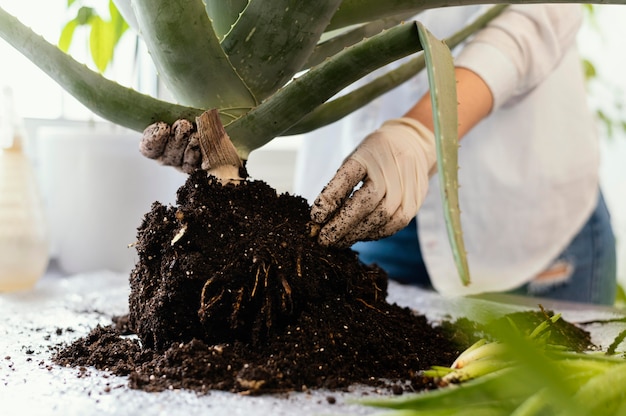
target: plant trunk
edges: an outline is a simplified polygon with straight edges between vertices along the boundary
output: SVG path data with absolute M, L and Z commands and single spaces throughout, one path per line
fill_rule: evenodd
M 202 169 L 207 171 L 211 175 L 217 177 L 222 184 L 231 183 L 238 183 L 243 179 L 241 173 L 243 164 L 233 144 L 225 130 L 220 119 L 217 109 L 212 109 L 206 111 L 196 118 L 197 130 L 198 130 L 200 147 L 202 155 Z

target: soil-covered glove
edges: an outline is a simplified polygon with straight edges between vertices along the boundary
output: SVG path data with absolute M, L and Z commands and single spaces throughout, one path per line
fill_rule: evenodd
M 192 123 L 185 119 L 181 119 L 174 122 L 171 126 L 163 122 L 158 122 L 151 125 L 144 130 L 139 146 L 141 154 L 151 159 L 155 159 L 164 165 L 172 166 L 186 173 L 190 173 L 201 167 L 202 158 L 198 136 L 198 134 Z
M 405 227 L 416 214 L 427 192 L 429 177 L 436 168 L 436 154 L 434 136 L 431 131 L 419 122 L 411 118 L 405 117 L 387 121 L 378 130 L 367 136 L 357 148 L 345 161 L 314 202 L 311 212 L 312 221 L 321 225 L 318 237 L 319 244 L 347 247 L 358 241 L 373 240 L 388 236 Z M 363 184 L 356 190 L 358 184 Z

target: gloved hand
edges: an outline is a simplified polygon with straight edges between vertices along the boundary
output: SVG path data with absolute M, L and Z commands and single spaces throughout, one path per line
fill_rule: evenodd
M 436 153 L 434 136 L 431 131 L 415 119 L 405 117 L 386 121 L 378 130 L 367 136 L 357 148 L 344 162 L 335 175 L 322 191 L 313 204 L 311 212 L 311 219 L 321 226 L 318 236 L 319 244 L 347 247 L 358 241 L 379 239 L 391 235 L 406 226 L 416 214 L 424 199 L 428 188 L 429 176 L 436 170 Z M 362 186 L 355 191 L 355 187 L 362 182 Z
M 166 123 L 162 122 L 158 122 L 151 125 L 144 130 L 139 146 L 141 154 L 151 159 L 155 159 L 164 165 L 172 166 L 186 173 L 191 173 L 195 170 L 201 168 L 202 158 L 198 136 L 198 134 L 192 123 L 184 119 L 180 119 L 170 126 Z

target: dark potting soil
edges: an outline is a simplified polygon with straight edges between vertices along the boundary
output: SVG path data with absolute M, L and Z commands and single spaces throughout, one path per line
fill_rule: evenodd
M 136 247 L 139 259 L 130 276 L 129 315 L 114 319 L 112 325 L 95 327 L 88 335 L 61 349 L 53 359 L 60 365 L 91 366 L 129 377 L 129 387 L 151 391 L 182 388 L 202 392 L 215 389 L 255 394 L 303 390 L 311 388 L 345 389 L 356 384 L 388 387 L 395 393 L 436 387 L 419 372 L 434 365 L 449 365 L 474 339 L 455 325 L 433 325 L 417 312 L 387 302 L 387 276 L 380 268 L 362 265 L 352 250 L 321 247 L 311 235 L 308 205 L 304 199 L 287 194 L 277 195 L 275 190 L 261 181 L 245 181 L 238 185 L 222 185 L 202 172 L 197 172 L 178 190 L 176 207 L 154 203 L 138 230 Z

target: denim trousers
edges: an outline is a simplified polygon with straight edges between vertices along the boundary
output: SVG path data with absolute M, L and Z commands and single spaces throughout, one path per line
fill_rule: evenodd
M 547 270 L 528 283 L 507 293 L 527 296 L 594 304 L 613 305 L 617 287 L 616 270 L 616 254 L 615 239 L 610 220 L 610 215 L 600 191 L 597 206 L 584 226 Z M 380 240 L 356 243 L 353 247 L 364 264 L 376 264 L 385 270 L 391 279 L 406 284 L 411 284 L 433 289 L 419 247 L 419 235 L 416 222 L 414 218 L 408 226 L 391 236 Z

